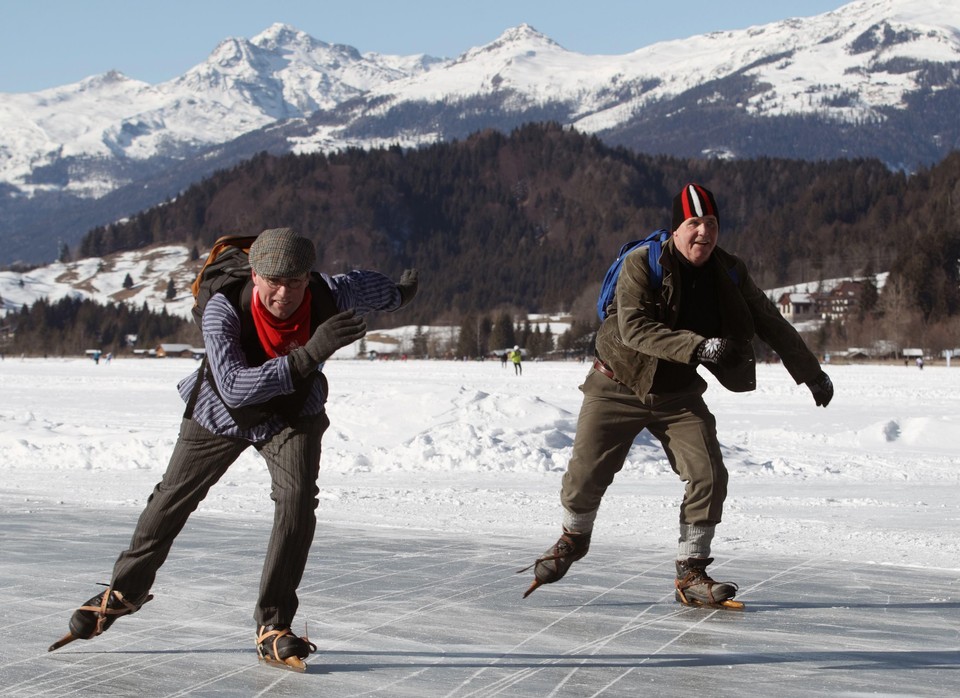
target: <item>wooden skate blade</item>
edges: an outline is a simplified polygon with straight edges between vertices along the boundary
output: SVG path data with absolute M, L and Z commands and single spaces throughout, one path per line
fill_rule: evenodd
M 48 649 L 48 653 L 62 647 L 77 639 L 70 631 L 67 634 L 57 641 L 52 644 Z
M 676 600 L 687 607 L 700 608 L 712 608 L 716 609 L 725 608 L 733 610 L 745 610 L 745 603 L 731 599 L 727 599 L 723 601 L 715 603 L 706 603 L 687 598 L 682 591 L 677 590 L 676 595 Z
M 540 586 L 543 585 L 541 581 L 535 578 L 530 586 L 523 595 L 523 598 L 526 598 L 534 591 Z
M 260 660 L 269 665 L 278 668 L 301 673 L 306 672 L 307 664 L 302 660 L 294 656 L 288 658 L 284 660 L 278 660 L 270 657 L 262 656 Z

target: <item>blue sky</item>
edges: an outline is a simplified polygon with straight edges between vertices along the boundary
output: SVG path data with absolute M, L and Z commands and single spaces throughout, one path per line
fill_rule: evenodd
M 287 23 L 324 42 L 348 44 L 362 51 L 406 55 L 420 53 L 452 58 L 468 49 L 492 41 L 506 29 L 526 22 L 572 51 L 590 54 L 623 54 L 659 41 L 692 36 L 716 30 L 738 29 L 788 18 L 820 14 L 847 4 L 842 0 L 687 0 L 680 2 L 637 0 L 485 0 L 459 3 L 454 0 L 257 0 L 0 0 L 0 92 L 31 92 L 73 82 L 114 69 L 136 79 L 155 84 L 175 77 L 204 60 L 221 40 L 230 37 L 253 37 L 275 22 Z

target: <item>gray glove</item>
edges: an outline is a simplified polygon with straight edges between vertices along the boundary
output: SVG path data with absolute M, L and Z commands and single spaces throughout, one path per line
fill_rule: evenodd
M 418 291 L 418 270 L 415 268 L 403 270 L 397 286 L 401 296 L 401 302 L 398 309 L 403 307 L 410 303 Z
M 816 405 L 826 407 L 832 399 L 834 392 L 832 381 L 826 373 L 822 371 L 817 379 L 806 383 L 814 398 Z
M 337 350 L 363 337 L 366 332 L 366 326 L 363 318 L 355 315 L 354 310 L 347 310 L 331 317 L 320 325 L 303 347 L 296 348 L 288 354 L 291 372 L 294 378 L 304 378 L 316 371 L 318 366 L 325 361 Z
M 729 368 L 737 363 L 739 359 L 738 351 L 734 342 L 723 338 L 709 338 L 702 341 L 696 350 L 696 357 L 700 362 L 718 365 Z

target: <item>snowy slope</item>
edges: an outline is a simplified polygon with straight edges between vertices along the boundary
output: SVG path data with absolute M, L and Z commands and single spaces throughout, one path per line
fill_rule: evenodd
M 101 304 L 125 302 L 138 309 L 144 305 L 156 312 L 164 310 L 171 315 L 191 319 L 194 300 L 190 288 L 206 254 L 202 254 L 200 260 L 190 260 L 189 248 L 173 245 L 165 245 L 142 250 L 117 253 L 104 258 L 89 258 L 67 263 L 58 262 L 26 271 L 0 271 L 0 320 L 43 298 L 55 302 L 66 297 L 89 299 Z M 378 330 L 369 334 L 364 343 L 366 350 L 387 353 L 411 352 L 417 326 L 403 326 L 385 330 Z M 570 328 L 569 320 L 547 315 L 530 315 L 530 324 L 558 336 Z M 434 330 L 455 343 L 457 327 L 442 327 Z M 355 345 L 338 352 L 338 356 L 355 357 L 359 348 Z M 166 294 L 171 280 L 175 289 L 174 298 L 167 299 Z M 128 274 L 133 283 L 131 289 L 123 288 Z
M 158 312 L 163 308 L 170 314 L 190 318 L 193 298 L 189 289 L 203 261 L 191 261 L 188 247 L 176 245 L 163 245 L 140 250 L 121 252 L 102 258 L 89 258 L 66 263 L 58 262 L 25 271 L 0 271 L 0 318 L 44 297 L 54 302 L 64 297 L 88 298 L 102 304 L 123 301 L 139 307 L 146 303 L 148 307 Z M 767 295 L 775 300 L 784 292 L 799 292 L 828 291 L 845 279 L 826 279 L 767 290 Z M 175 298 L 168 300 L 166 294 L 171 279 L 176 290 Z M 131 289 L 122 288 L 128 274 L 134 283 Z M 547 322 L 549 318 L 532 315 L 531 322 Z M 876 278 L 881 289 L 886 276 L 885 272 Z M 552 331 L 556 332 L 560 325 L 554 321 Z
M 191 316 L 193 298 L 189 287 L 196 276 L 202 261 L 190 262 L 188 248 L 181 246 L 162 246 L 149 249 L 118 253 L 104 258 L 89 258 L 67 263 L 58 262 L 24 272 L 0 271 L 0 317 L 19 310 L 23 305 L 30 305 L 42 297 L 54 302 L 66 297 L 90 299 L 102 304 L 113 302 L 126 302 L 138 307 L 147 306 L 158 313 L 165 308 L 167 313 L 187 318 Z M 177 296 L 171 300 L 166 300 L 166 291 L 172 278 Z M 129 290 L 122 286 L 128 274 L 134 284 Z

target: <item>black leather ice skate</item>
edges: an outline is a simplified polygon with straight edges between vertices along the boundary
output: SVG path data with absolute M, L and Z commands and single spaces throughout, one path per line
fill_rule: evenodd
M 53 651 L 77 639 L 90 639 L 103 633 L 121 616 L 131 614 L 139 610 L 145 603 L 153 598 L 151 594 L 146 594 L 142 597 L 134 600 L 128 599 L 120 592 L 108 587 L 105 591 L 93 597 L 75 611 L 69 620 L 69 632 L 62 638 L 49 647 L 47 651 Z
M 318 649 L 306 636 L 300 637 L 296 635 L 286 626 L 277 626 L 271 625 L 258 627 L 256 639 L 258 655 L 261 661 L 271 665 L 302 672 L 306 671 L 306 664 L 303 660 Z
M 562 534 L 558 541 L 546 551 L 531 565 L 517 572 L 522 573 L 533 567 L 535 579 L 522 597 L 526 598 L 541 585 L 559 581 L 567 572 L 572 564 L 586 555 L 589 549 L 591 533 L 581 533 L 571 532 L 564 529 Z

